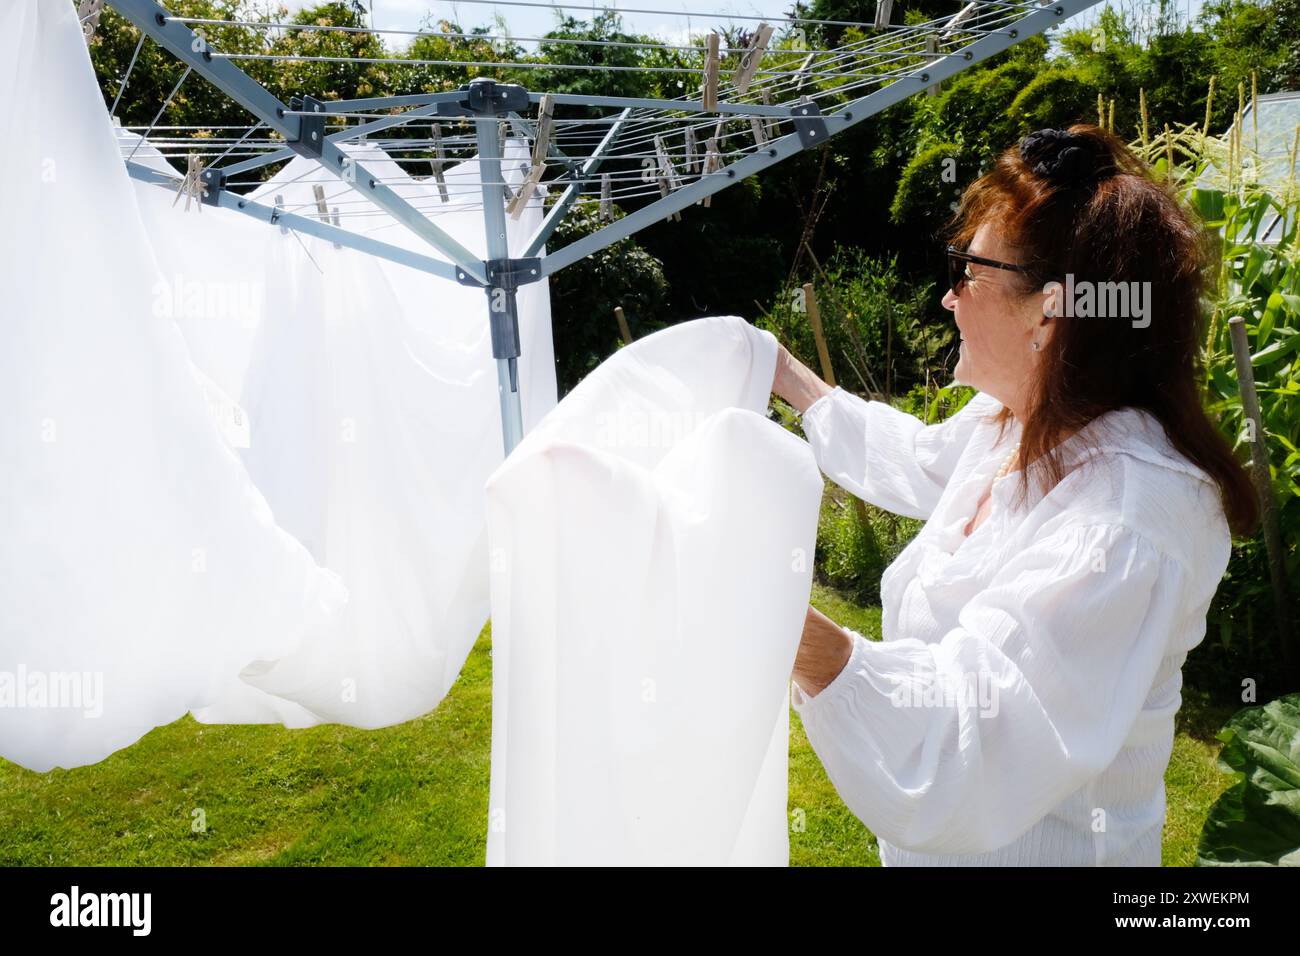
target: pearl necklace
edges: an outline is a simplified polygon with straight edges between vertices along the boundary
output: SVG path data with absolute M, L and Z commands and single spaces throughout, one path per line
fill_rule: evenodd
M 1020 446 L 1018 442 L 1011 450 L 1009 454 L 998 470 L 994 478 L 995 481 L 1005 476 L 1009 471 L 1017 456 Z

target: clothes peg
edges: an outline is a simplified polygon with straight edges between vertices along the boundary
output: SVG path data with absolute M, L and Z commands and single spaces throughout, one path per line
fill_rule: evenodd
M 667 182 L 670 188 L 674 190 L 680 188 L 681 183 L 661 135 L 657 134 L 653 137 L 656 152 L 660 178 Z
M 683 167 L 688 174 L 693 174 L 695 170 L 696 139 L 693 125 L 687 125 L 685 129 L 685 155 Z
M 927 57 L 932 60 L 939 57 L 938 47 L 939 42 L 937 37 L 932 34 L 926 36 L 925 41 L 925 49 Z M 940 85 L 936 83 L 928 87 L 926 91 L 927 95 L 931 97 L 938 96 L 940 92 Z
M 436 123 L 431 126 L 431 139 L 435 158 L 432 163 L 433 175 L 438 185 L 441 201 L 446 204 L 449 200 L 449 196 L 444 174 L 444 166 L 446 157 L 440 128 L 440 124 Z
M 602 222 L 613 222 L 612 205 L 612 188 L 611 175 L 604 172 L 601 176 L 601 189 L 598 216 L 598 220 Z
M 540 181 L 545 169 L 545 165 L 538 165 L 532 167 L 522 182 L 518 191 L 513 194 L 507 204 L 506 208 L 512 219 L 518 220 Z
M 327 224 L 331 224 L 331 219 L 330 212 L 327 205 L 323 186 L 319 184 L 314 184 L 313 191 L 320 220 Z M 341 245 L 337 242 L 333 242 L 334 249 L 342 249 Z
M 186 173 L 178 185 L 176 196 L 173 201 L 173 208 L 184 194 L 186 201 L 184 211 L 189 212 L 191 199 L 198 200 L 197 205 L 200 214 L 203 206 L 202 199 L 208 189 L 201 179 L 204 165 L 198 154 L 192 152 L 188 154 Z
M 779 122 L 773 117 L 767 117 L 764 121 L 765 128 L 769 138 L 773 137 L 778 132 L 779 126 Z M 772 105 L 770 93 L 765 87 L 761 92 L 761 97 L 763 105 L 768 106 Z
M 78 7 L 78 17 L 81 24 L 83 34 L 87 42 L 92 39 L 97 29 L 102 12 L 103 0 L 80 0 Z
M 271 220 L 273 223 L 277 221 L 284 210 L 284 203 L 283 196 L 276 194 L 274 201 L 274 212 Z M 288 226 L 280 225 L 280 231 L 281 235 L 287 235 L 289 231 Z
M 539 103 L 539 115 L 538 124 L 532 150 L 532 162 L 534 167 L 544 165 L 549 151 L 552 137 L 553 119 L 553 98 L 551 93 L 542 94 Z
M 742 95 L 746 93 L 753 79 L 760 61 L 765 53 L 774 30 L 768 23 L 761 22 L 753 39 L 743 55 L 733 77 L 733 83 L 738 94 Z
M 662 198 L 667 198 L 671 192 L 668 182 L 664 176 L 660 175 L 657 180 Z M 681 217 L 679 212 L 674 211 L 668 214 L 667 219 L 674 221 L 681 221 Z
M 967 3 L 962 9 L 947 22 L 944 29 L 943 38 L 947 39 L 951 34 L 955 32 L 960 25 L 974 14 L 978 7 L 978 3 L 973 1 Z
M 807 83 L 809 76 L 809 70 L 813 62 L 816 55 L 815 53 L 809 53 L 807 57 L 804 59 L 796 73 L 796 91 L 802 89 Z
M 706 54 L 704 72 L 704 81 L 702 99 L 702 107 L 705 112 L 716 112 L 717 104 L 720 39 L 720 35 L 713 31 L 706 40 Z
M 552 135 L 553 105 L 552 95 L 548 93 L 542 96 L 539 102 L 539 119 L 532 151 L 532 165 L 519 190 L 506 209 L 515 220 L 519 218 L 544 174 Z
M 878 0 L 875 13 L 874 26 L 876 30 L 884 30 L 888 28 L 892 10 L 892 0 Z
M 706 147 L 706 152 L 702 177 L 710 174 L 721 168 L 721 156 L 717 139 L 712 137 L 707 140 Z M 700 201 L 706 209 L 711 207 L 711 195 L 707 195 Z
M 751 117 L 749 121 L 754 138 L 756 146 L 760 148 L 764 146 L 768 141 L 765 124 L 761 122 L 758 117 Z

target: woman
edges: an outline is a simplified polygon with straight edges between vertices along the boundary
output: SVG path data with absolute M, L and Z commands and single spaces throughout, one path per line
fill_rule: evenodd
M 1230 533 L 1248 534 L 1258 519 L 1246 472 L 1203 412 L 1196 372 L 1205 259 L 1204 231 L 1115 135 L 1083 124 L 1029 135 L 966 191 L 952 225 L 951 288 L 944 298 L 962 336 L 955 378 L 979 393 L 951 419 L 928 427 L 900 410 L 829 387 L 782 348 L 772 389 L 798 410 L 821 469 L 841 487 L 884 509 L 929 520 L 882 577 L 882 642 L 870 642 L 810 608 L 794 670 L 792 700 L 813 746 L 845 803 L 877 836 L 884 865 L 1159 865 L 1165 808 L 1163 777 L 1171 752 L 1184 657 L 1204 636 L 1206 613 L 1230 554 Z

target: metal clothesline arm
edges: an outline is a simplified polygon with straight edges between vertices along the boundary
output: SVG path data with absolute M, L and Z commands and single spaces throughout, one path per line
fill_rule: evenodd
M 1060 0 L 1028 14 L 1012 28 L 983 36 L 963 50 L 921 67 L 890 84 L 827 113 L 822 119 L 834 121 L 826 138 L 859 123 L 882 110 L 1014 45 L 1021 38 L 1043 32 L 1077 12 L 1095 4 L 1099 0 Z M 772 141 L 737 162 L 705 175 L 607 226 L 547 255 L 542 261 L 542 273 L 548 276 L 571 264 L 751 175 L 756 174 L 807 147 L 798 133 L 790 133 Z M 681 103 L 681 107 L 699 104 Z
M 581 168 L 579 178 L 568 186 L 558 201 L 554 204 L 527 243 L 521 257 L 526 258 L 537 256 L 574 201 L 581 192 L 583 181 L 597 170 L 603 160 L 612 149 L 624 125 L 631 113 L 631 107 L 622 111 L 617 120 L 609 129 L 599 144 Z
M 418 119 L 436 115 L 438 105 L 434 103 L 393 117 L 386 117 L 330 134 L 325 137 L 327 141 L 335 143 L 348 141 L 357 137 L 380 131 Z M 287 147 L 221 168 L 222 172 L 229 178 L 261 167 L 292 158 L 297 154 L 294 149 Z
M 236 195 L 227 190 L 219 190 L 214 204 L 250 217 L 263 223 L 280 225 L 300 233 L 331 241 L 367 254 L 447 279 L 456 279 L 456 267 L 447 262 L 358 234 L 313 218 L 302 216 Z M 135 162 L 126 162 L 127 172 L 133 179 L 174 191 L 183 180 Z
M 702 103 L 697 100 L 673 100 L 637 97 L 594 96 L 556 93 L 551 95 L 553 103 L 561 105 L 627 107 L 638 109 L 665 110 L 674 112 L 720 114 L 746 117 L 753 116 L 790 120 L 793 116 L 793 106 L 719 102 L 710 110 L 705 110 Z M 543 94 L 530 91 L 529 98 L 531 102 L 538 102 Z
M 415 105 L 420 107 L 401 114 L 380 119 L 329 135 L 327 139 L 335 143 L 408 123 L 415 119 L 436 115 L 436 103 L 455 102 L 465 94 L 458 91 L 453 93 L 425 94 L 323 103 L 320 112 L 337 113 Z M 611 105 L 637 109 L 663 108 L 688 113 L 704 113 L 701 104 L 687 101 L 665 100 L 646 98 L 588 97 L 566 94 L 553 94 L 553 101 L 559 104 L 596 106 Z M 728 115 L 784 119 L 791 119 L 794 111 L 791 107 L 756 104 L 739 104 L 719 103 L 715 112 Z M 288 147 L 224 167 L 223 172 L 230 177 L 291 158 L 296 152 Z M 517 117 L 511 117 L 512 123 L 531 132 L 532 125 Z M 538 102 L 543 94 L 529 93 L 530 102 Z M 550 153 L 564 157 L 564 153 L 552 145 Z
M 144 33 L 289 141 L 304 143 L 303 130 L 318 137 L 318 144 L 311 143 L 323 165 L 450 259 L 455 264 L 479 281 L 487 281 L 483 262 L 369 172 L 364 165 L 346 156 L 335 144 L 315 130 L 305 117 L 292 114 L 286 105 L 226 59 L 213 56 L 205 41 L 182 24 L 168 21 L 169 12 L 153 0 L 111 0 L 114 7 Z

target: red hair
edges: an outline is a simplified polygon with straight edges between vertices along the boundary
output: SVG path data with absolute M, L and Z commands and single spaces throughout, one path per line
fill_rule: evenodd
M 1028 270 L 1018 278 L 1024 295 L 1039 295 L 1047 284 L 1073 275 L 1075 283 L 1150 283 L 1145 327 L 1124 319 L 1053 316 L 1029 399 L 1019 452 L 1022 494 L 1027 493 L 1032 462 L 1049 489 L 1065 474 L 1056 446 L 1063 438 L 1109 410 L 1130 407 L 1146 410 L 1161 422 L 1173 447 L 1217 482 L 1230 529 L 1238 536 L 1252 535 L 1259 522 L 1259 506 L 1251 481 L 1225 438 L 1204 412 L 1200 348 L 1207 318 L 1201 302 L 1209 281 L 1210 235 L 1169 186 L 1153 179 L 1146 165 L 1115 135 L 1093 124 L 1077 124 L 1064 131 L 1036 134 L 1001 154 L 992 169 L 969 186 L 945 231 L 953 244 L 965 249 L 979 227 L 987 222 Z M 1012 417 L 1006 408 L 996 418 L 1004 429 Z

